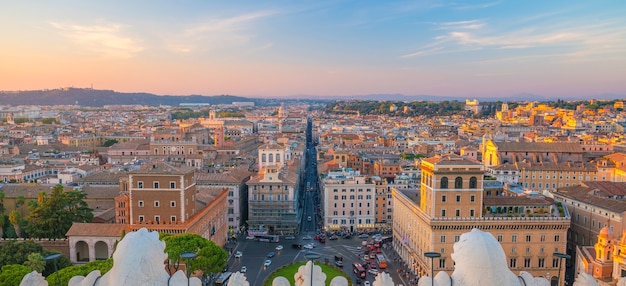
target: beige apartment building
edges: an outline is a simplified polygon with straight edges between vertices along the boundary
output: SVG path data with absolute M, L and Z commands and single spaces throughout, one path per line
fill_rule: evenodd
M 414 273 L 419 275 L 430 274 L 432 262 L 424 256 L 424 252 L 438 252 L 442 257 L 434 261 L 434 270 L 452 273 L 455 266 L 451 257 L 454 243 L 458 241 L 461 235 L 475 228 L 490 232 L 501 244 L 506 254 L 509 268 L 514 272 L 525 271 L 533 275 L 555 279 L 558 274 L 558 259 L 553 257 L 554 252 L 565 253 L 567 236 L 570 220 L 567 210 L 559 207 L 552 199 L 541 196 L 527 197 L 485 197 L 483 191 L 483 183 L 484 167 L 480 162 L 452 154 L 446 156 L 427 158 L 422 161 L 422 180 L 420 189 L 392 189 L 394 248 Z
M 357 171 L 347 168 L 340 168 L 330 170 L 322 181 L 322 207 L 324 214 L 324 224 L 323 226 L 326 231 L 341 230 L 357 231 L 358 230 L 375 229 L 376 211 L 375 207 L 376 185 L 369 177 L 363 176 Z
M 563 203 L 567 208 L 571 214 L 571 226 L 569 239 L 570 247 L 579 246 L 590 246 L 595 244 L 602 228 L 607 226 L 612 233 L 621 234 L 626 228 L 626 201 L 623 200 L 626 196 L 626 183 L 622 182 L 594 181 L 584 181 L 579 185 L 555 189 L 551 194 L 554 199 Z

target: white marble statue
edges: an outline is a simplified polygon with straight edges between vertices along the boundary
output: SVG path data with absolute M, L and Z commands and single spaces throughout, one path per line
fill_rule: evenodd
M 36 271 L 32 271 L 23 277 L 22 282 L 21 280 L 20 286 L 29 286 L 33 285 L 44 286 L 48 286 L 48 284 L 44 276 L 40 273 Z
M 337 276 L 331 280 L 330 285 L 331 286 L 347 286 L 349 285 L 348 281 L 345 277 L 341 276 Z
M 272 282 L 272 286 L 291 286 L 288 279 L 284 277 L 280 276 L 278 277 L 276 277 Z
M 599 285 L 595 279 L 590 275 L 589 274 L 584 272 L 580 272 L 576 278 L 573 284 L 573 286 L 597 286 Z M 626 282 L 622 279 L 620 279 L 617 284 L 617 286 L 626 286 Z
M 311 261 L 308 261 L 306 264 L 299 267 L 297 272 L 294 276 L 295 284 L 297 286 L 325 286 L 326 274 L 322 272 L 322 268 Z M 344 277 L 340 276 L 335 276 L 330 282 L 329 286 L 348 286 L 349 284 L 348 280 Z M 287 278 L 283 277 L 276 277 L 272 282 L 272 286 L 291 286 Z M 313 276 L 311 276 L 311 271 L 313 271 Z
M 460 286 L 520 286 L 524 285 L 529 286 L 550 286 L 549 280 L 540 277 L 535 278 L 528 274 L 519 277 L 509 270 L 507 266 L 506 256 L 501 246 L 494 237 L 490 233 L 481 231 L 476 228 L 471 231 L 460 236 L 460 240 L 454 244 L 454 251 L 451 256 L 455 264 L 455 268 L 451 276 L 442 271 L 435 275 L 434 285 L 441 286 L 447 286 L 451 285 Z M 430 277 L 422 277 L 419 281 L 418 286 L 427 286 L 431 285 L 432 281 Z
M 230 277 L 228 281 L 227 286 L 248 286 L 250 285 L 246 277 L 243 273 L 238 272 L 234 272 Z
M 372 286 L 393 286 L 395 285 L 391 277 L 388 273 L 384 272 L 379 272 L 381 273 L 377 274 L 372 284 Z
M 322 272 L 321 266 L 314 265 L 312 261 L 308 261 L 305 265 L 299 267 L 298 271 L 294 276 L 295 286 L 325 286 L 326 274 Z
M 93 271 L 85 277 L 79 276 L 71 278 L 68 284 L 70 286 L 179 286 L 187 285 L 194 286 L 201 286 L 201 282 L 199 278 L 192 277 L 189 281 L 183 271 L 179 270 L 171 277 L 166 271 L 163 262 L 167 259 L 167 255 L 164 251 L 165 247 L 165 243 L 159 240 L 159 236 L 158 232 L 149 232 L 147 229 L 143 228 L 138 231 L 129 233 L 118 243 L 117 248 L 113 256 L 113 266 L 111 270 L 102 276 L 99 271 Z M 22 280 L 20 285 L 37 286 L 48 286 L 45 280 L 41 283 L 33 283 L 23 284 L 30 274 Z

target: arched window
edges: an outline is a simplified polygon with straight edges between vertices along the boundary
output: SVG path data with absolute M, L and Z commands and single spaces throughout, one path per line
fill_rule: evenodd
M 462 184 L 463 186 L 463 179 L 460 177 L 456 177 L 455 180 L 455 189 L 459 189 L 463 187 Z
M 448 178 L 446 177 L 442 177 L 440 181 L 440 188 L 443 189 L 447 189 L 448 187 Z
M 260 161 L 265 162 L 266 162 L 266 154 L 262 154 L 262 160 Z
M 279 163 L 281 162 L 280 155 L 280 153 L 277 153 L 275 157 L 276 158 L 276 162 Z
M 477 178 L 475 177 L 471 177 L 469 183 L 469 188 L 472 189 L 476 189 L 477 187 Z
M 273 154 L 270 153 L 269 156 L 269 162 L 272 163 L 273 161 Z

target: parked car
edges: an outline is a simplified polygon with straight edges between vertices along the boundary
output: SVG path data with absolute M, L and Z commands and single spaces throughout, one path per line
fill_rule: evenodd
M 308 235 L 306 236 L 305 236 L 301 239 L 306 240 L 311 240 L 312 238 L 312 237 Z
M 271 264 L 272 263 L 271 260 L 267 259 L 266 261 L 265 259 L 264 265 L 265 267 L 269 267 Z
M 313 246 L 311 244 L 307 244 L 303 246 L 305 249 L 313 249 Z
M 291 235 L 287 236 L 284 238 L 287 240 L 294 240 L 295 238 L 295 236 Z
M 268 258 L 271 258 L 275 256 L 275 253 L 273 252 L 269 252 L 267 255 Z
M 234 255 L 235 258 L 241 258 L 242 254 L 242 252 L 241 251 L 237 251 Z
M 250 240 L 254 240 L 256 238 L 253 236 L 246 236 L 246 239 Z
M 338 267 L 343 267 L 344 263 L 343 265 L 343 261 L 339 260 L 337 260 L 336 262 L 335 260 L 335 265 Z
M 240 272 L 242 273 L 246 273 L 247 271 L 247 267 L 246 266 L 242 266 Z
M 361 234 L 357 237 L 362 238 L 366 238 L 370 237 L 366 234 L 364 233 L 362 234 Z
M 284 247 L 282 245 L 278 245 L 278 247 L 277 245 L 275 249 L 278 251 L 282 250 Z
M 370 274 L 377 275 L 379 273 L 377 269 L 369 269 L 368 271 Z

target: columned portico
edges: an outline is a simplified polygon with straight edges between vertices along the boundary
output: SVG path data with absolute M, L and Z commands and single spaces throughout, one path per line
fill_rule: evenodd
M 96 260 L 103 260 L 111 257 L 116 242 L 120 240 L 125 232 L 127 232 L 127 225 L 111 224 L 74 223 L 66 235 L 69 241 L 70 262 L 75 263 L 84 263 Z

